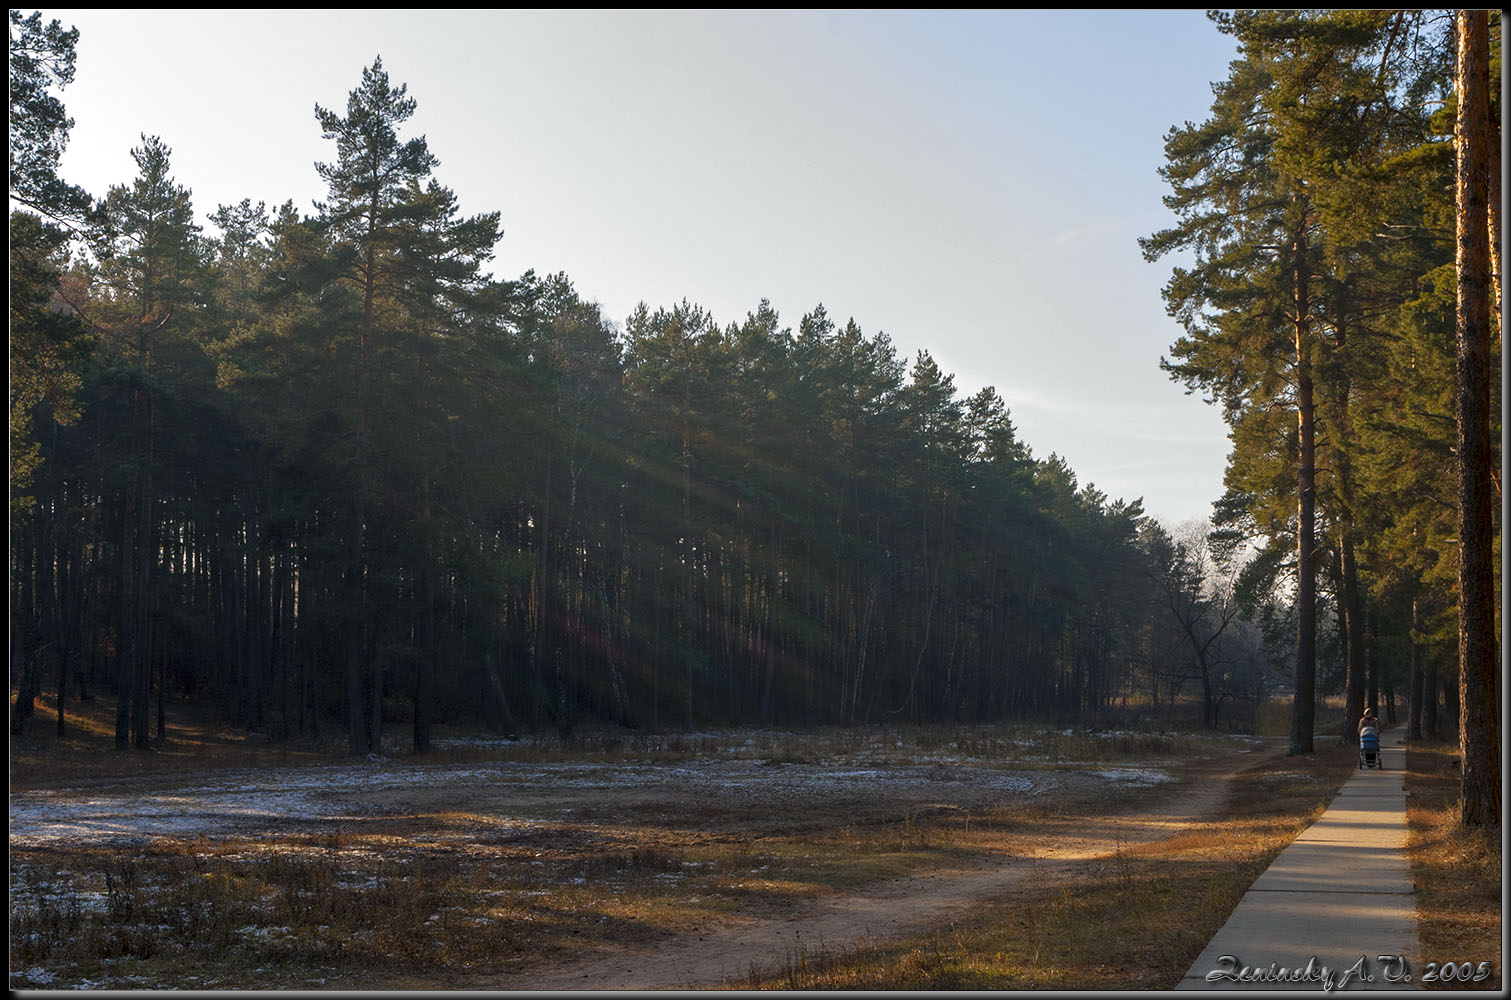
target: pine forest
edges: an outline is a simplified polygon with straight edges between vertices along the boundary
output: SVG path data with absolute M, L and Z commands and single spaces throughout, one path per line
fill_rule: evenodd
M 422 103 L 380 58 L 361 68 L 344 106 L 316 106 L 306 127 L 324 138 L 321 203 L 200 205 L 174 166 L 171 137 L 143 136 L 119 185 L 86 193 L 59 174 L 78 34 L 43 15 L 10 11 L 11 727 L 65 727 L 73 707 L 99 698 L 114 703 L 116 748 L 144 748 L 169 737 L 166 706 L 193 701 L 270 740 L 336 738 L 350 755 L 428 749 L 440 726 L 516 734 L 614 726 L 646 730 L 1090 718 L 1183 710 L 1207 728 L 1245 727 L 1272 694 L 1292 694 L 1291 751 L 1344 739 L 1366 703 L 1432 736 L 1453 731 L 1487 754 L 1481 808 L 1499 816 L 1500 510 L 1500 19 L 1427 11 L 1243 11 L 1212 15 L 1238 51 L 1204 121 L 1176 125 L 1165 138 L 1169 225 L 1128 250 L 1171 267 L 1167 286 L 1170 392 L 1198 392 L 1224 414 L 1232 451 L 1210 524 L 1186 531 L 1085 484 L 1060 456 L 1037 457 L 993 388 L 965 395 L 925 350 L 904 357 L 888 338 L 818 304 L 797 318 L 755 301 L 743 317 L 714 316 L 693 301 L 642 304 L 626 317 L 610 316 L 566 274 L 494 275 L 490 264 L 508 219 L 461 213 L 440 161 L 411 120 Z M 1344 700 L 1343 716 L 1317 707 L 1328 694 Z

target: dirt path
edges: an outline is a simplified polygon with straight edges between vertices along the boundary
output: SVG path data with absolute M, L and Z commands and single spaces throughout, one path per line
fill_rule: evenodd
M 1157 806 L 1112 817 L 1100 816 L 1071 824 L 1051 824 L 1042 838 L 1015 854 L 1003 854 L 981 866 L 964 870 L 934 870 L 882 883 L 867 890 L 802 904 L 785 917 L 744 917 L 643 950 L 599 953 L 566 967 L 510 975 L 475 984 L 475 988 L 514 990 L 623 990 L 710 987 L 745 979 L 753 968 L 779 969 L 789 956 L 826 947 L 843 947 L 929 930 L 979 902 L 1070 882 L 1096 860 L 1114 855 L 1120 848 L 1166 838 L 1222 808 L 1230 780 L 1240 772 L 1283 753 L 1283 746 L 1272 746 L 1216 764 Z

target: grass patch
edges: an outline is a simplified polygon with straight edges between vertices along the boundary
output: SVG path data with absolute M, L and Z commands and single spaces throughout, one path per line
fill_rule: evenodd
M 1259 705 L 1255 713 L 1254 729 L 1257 735 L 1281 737 L 1289 735 L 1292 707 L 1290 699 L 1271 698 Z
M 1407 754 L 1408 822 L 1408 854 L 1416 887 L 1418 924 L 1424 963 L 1450 964 L 1491 962 L 1492 976 L 1479 982 L 1464 982 L 1459 978 L 1422 984 L 1427 989 L 1501 989 L 1503 972 L 1499 965 L 1502 936 L 1502 848 L 1499 828 L 1472 830 L 1458 825 L 1460 775 L 1457 766 L 1457 746 L 1443 743 L 1410 743 Z M 1417 970 L 1419 981 L 1427 967 Z
M 1328 747 L 1311 756 L 1287 758 L 1253 767 L 1236 782 L 1224 810 L 1213 820 L 1169 838 L 1119 850 L 1074 879 L 1035 879 L 1018 897 L 986 905 L 946 929 L 921 937 L 849 948 L 816 948 L 794 952 L 779 969 L 753 969 L 741 985 L 751 989 L 1066 990 L 1173 988 L 1251 884 L 1293 839 L 1321 814 L 1356 767 L 1356 755 L 1346 748 Z
M 310 984 L 379 968 L 393 976 L 471 969 L 508 970 L 528 960 L 562 958 L 581 935 L 633 942 L 697 923 L 675 892 L 655 891 L 656 879 L 675 863 L 644 853 L 613 858 L 631 870 L 563 877 L 561 864 L 533 866 L 528 859 L 501 857 L 494 864 L 472 854 L 380 850 L 381 846 L 355 839 L 334 850 L 319 844 L 245 844 L 232 853 L 223 844 L 204 854 L 150 849 L 130 858 L 70 857 L 71 872 L 63 876 L 37 856 L 13 860 L 11 924 L 12 986 L 171 984 L 178 986 L 265 988 Z M 623 899 L 616 891 L 621 882 L 638 880 L 646 884 Z

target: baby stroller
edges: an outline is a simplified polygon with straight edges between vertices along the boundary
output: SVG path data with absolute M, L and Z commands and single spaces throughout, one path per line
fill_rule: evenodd
M 1383 768 L 1383 762 L 1380 752 L 1379 736 L 1377 728 L 1373 726 L 1365 726 L 1359 732 L 1359 768 Z

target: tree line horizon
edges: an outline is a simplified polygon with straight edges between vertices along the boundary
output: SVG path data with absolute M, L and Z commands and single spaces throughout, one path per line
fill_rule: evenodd
M 1148 259 L 1187 250 L 1165 296 L 1185 331 L 1166 369 L 1225 408 L 1235 447 L 1209 533 L 1174 536 L 1133 502 L 1084 486 L 1061 458 L 1035 459 L 994 388 L 962 398 L 926 350 L 904 361 L 887 338 L 815 308 L 790 328 L 767 302 L 725 326 L 689 300 L 611 320 L 563 274 L 498 280 L 485 270 L 501 233 L 498 213 L 462 217 L 425 140 L 402 134 L 417 104 L 376 59 L 341 109 L 314 108 L 331 157 L 316 167 L 329 193 L 310 213 L 243 200 L 199 220 L 164 139 L 147 135 L 132 153 L 138 173 L 97 200 L 56 174 L 71 123 L 56 92 L 71 82 L 77 32 L 11 11 L 12 732 L 20 730 L 45 684 L 55 687 L 60 733 L 67 701 L 107 687 L 117 699 L 117 747 L 164 738 L 164 699 L 199 699 L 275 739 L 342 730 L 351 754 L 382 752 L 384 730 L 403 723 L 422 752 L 438 723 L 563 732 L 603 721 L 638 727 L 952 721 L 1076 714 L 1197 694 L 1205 726 L 1248 715 L 1279 682 L 1345 691 L 1350 712 L 1403 689 L 1413 732 L 1463 710 L 1450 639 L 1457 613 L 1452 486 L 1455 308 L 1453 247 L 1429 235 L 1453 219 L 1453 140 L 1440 109 L 1412 112 L 1429 94 L 1453 102 L 1452 38 L 1412 11 L 1218 16 L 1243 47 L 1204 124 L 1171 129 L 1164 171 L 1178 225 L 1143 241 Z M 1295 499 L 1304 448 L 1318 449 L 1311 513 Z M 1293 749 L 1310 751 L 1311 715 L 1293 726 Z M 1322 419 L 1295 421 L 1303 383 Z

